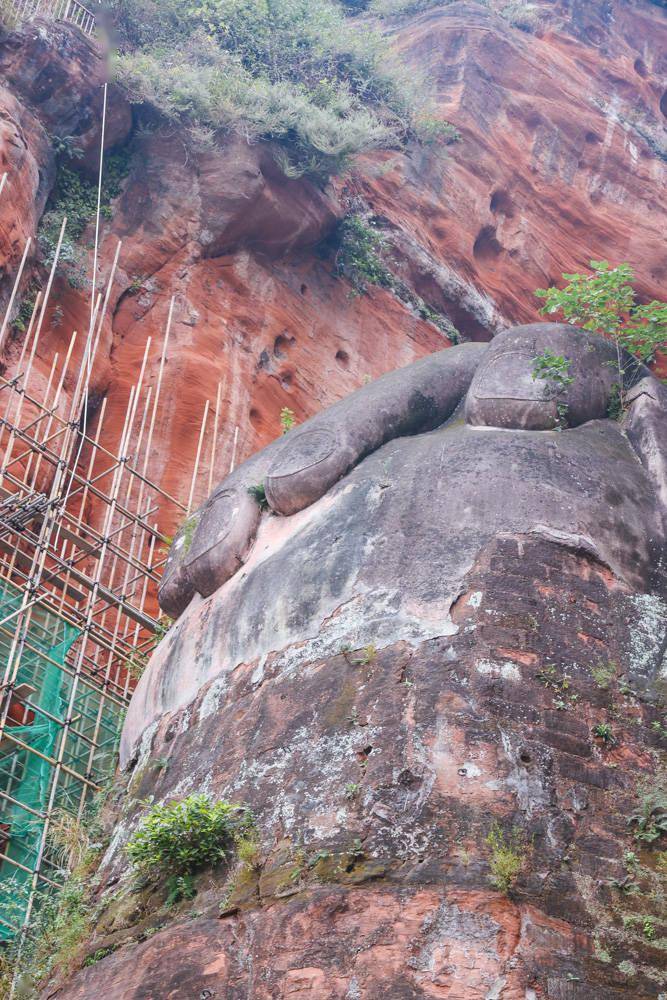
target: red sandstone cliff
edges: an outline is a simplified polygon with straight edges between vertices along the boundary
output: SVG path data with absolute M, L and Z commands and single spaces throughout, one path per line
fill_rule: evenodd
M 222 380 L 222 420 L 216 478 L 228 467 L 235 427 L 239 427 L 239 459 L 278 434 L 280 407 L 290 406 L 300 421 L 371 377 L 443 346 L 447 339 L 384 289 L 371 288 L 367 295 L 351 297 L 349 283 L 337 275 L 325 242 L 351 199 L 361 199 L 375 215 L 391 243 L 394 269 L 432 308 L 448 317 L 466 339 L 487 339 L 506 324 L 536 317 L 535 288 L 558 279 L 562 271 L 583 269 L 591 257 L 634 263 L 643 296 L 658 297 L 666 274 L 664 189 L 665 17 L 659 7 L 647 2 L 545 3 L 538 35 L 523 32 L 484 6 L 462 1 L 387 25 L 405 59 L 424 69 L 435 85 L 440 109 L 462 132 L 462 141 L 448 148 L 447 158 L 427 147 L 360 158 L 351 175 L 322 191 L 305 180 L 286 180 L 274 166 L 269 147 L 227 141 L 206 152 L 194 151 L 166 126 L 138 135 L 130 175 L 103 234 L 101 276 L 103 281 L 119 237 L 124 242 L 109 317 L 96 365 L 95 383 L 108 397 L 107 439 L 113 446 L 146 338 L 154 338 L 148 375 L 154 383 L 170 295 L 177 297 L 166 384 L 175 411 L 160 422 L 150 473 L 170 491 L 180 492 L 191 467 L 204 400 L 214 401 Z M 0 258 L 4 301 L 27 235 L 33 234 L 54 178 L 54 156 L 48 135 L 75 135 L 85 152 L 84 163 L 94 170 L 104 63 L 95 48 L 72 29 L 37 26 L 0 41 L 2 91 L 0 166 L 11 174 L 0 212 Z M 87 301 L 62 281 L 53 300 L 61 307 L 40 348 L 43 366 L 73 328 L 86 329 Z M 107 145 L 126 143 L 139 113 L 111 92 Z M 6 352 L 10 372 L 19 346 L 15 340 Z M 204 497 L 208 457 L 196 501 Z
M 292 663 L 283 648 L 219 674 L 221 640 L 235 635 L 201 607 L 161 648 L 196 676 L 186 702 L 151 726 L 114 818 L 116 832 L 97 889 L 97 920 L 70 981 L 45 995 L 131 997 L 385 998 L 447 997 L 451 1000 L 653 1000 L 664 984 L 664 913 L 657 847 L 634 841 L 628 820 L 653 788 L 661 738 L 655 673 L 663 654 L 664 603 L 567 538 L 567 523 L 555 535 L 489 531 L 464 565 L 457 599 L 434 586 L 430 604 L 407 603 L 429 626 L 416 636 L 378 634 L 376 655 L 358 658 L 310 637 Z M 447 345 L 442 333 L 384 289 L 358 296 L 336 271 L 329 238 L 350 203 L 366 204 L 388 237 L 395 273 L 468 339 L 487 340 L 505 326 L 537 316 L 533 290 L 598 257 L 634 264 L 642 296 L 661 297 L 665 276 L 664 139 L 667 33 L 662 9 L 645 1 L 544 2 L 540 32 L 529 35 L 481 4 L 459 2 L 386 25 L 399 49 L 434 80 L 442 112 L 463 134 L 444 159 L 429 147 L 368 156 L 327 189 L 280 175 L 268 145 L 226 141 L 203 153 L 162 125 L 136 133 L 140 112 L 111 90 L 108 146 L 135 143 L 131 171 L 103 232 L 101 278 L 122 238 L 122 257 L 94 375 L 95 396 L 109 398 L 103 442 L 113 448 L 147 337 L 153 337 L 149 377 L 154 385 L 169 299 L 177 298 L 165 386 L 169 401 L 157 430 L 149 472 L 167 491 L 185 494 L 203 406 L 222 381 L 223 415 L 215 478 L 227 470 L 235 427 L 239 427 L 239 460 L 279 434 L 279 408 L 289 405 L 300 421 L 374 376 Z M 33 236 L 56 175 L 52 135 L 79 136 L 85 169 L 94 171 L 104 59 L 72 29 L 38 24 L 0 39 L 0 166 L 11 178 L 0 206 L 0 290 L 5 300 L 27 235 Z M 160 893 L 124 887 L 127 864 L 120 847 L 150 797 L 179 796 L 193 785 L 250 804 L 261 834 L 261 864 L 240 874 L 204 873 L 195 902 L 169 911 Z M 603 453 L 596 424 L 573 454 L 565 434 L 543 441 L 539 476 L 526 448 L 521 482 L 556 480 L 548 500 L 566 521 L 558 462 L 569 472 L 571 498 L 581 486 L 597 522 L 634 558 L 631 509 L 639 517 L 656 499 L 618 426 L 606 430 L 616 445 Z M 379 459 L 358 476 L 371 499 L 372 519 L 396 485 L 412 484 L 388 530 L 375 532 L 379 558 L 399 560 L 398 571 L 378 574 L 366 590 L 372 597 L 410 576 L 414 554 L 394 544 L 406 522 L 420 538 L 424 576 L 430 571 L 432 509 L 447 528 L 479 497 L 473 475 L 470 503 L 439 489 L 437 454 L 418 476 L 399 452 L 392 471 Z M 490 886 L 488 837 L 490 817 L 524 824 L 522 868 L 509 896 Z M 60 279 L 39 356 L 40 378 L 73 329 L 86 330 L 88 301 Z M 513 456 L 503 431 L 491 468 L 495 509 L 504 515 Z M 369 539 L 361 506 L 335 539 L 352 568 Z M 265 518 L 262 545 L 279 549 L 284 523 Z M 320 555 L 329 547 L 326 498 L 312 518 L 321 520 Z M 14 370 L 21 341 L 16 335 L 6 347 L 5 368 Z M 363 627 L 375 627 L 367 599 L 358 615 Z M 594 734 L 601 722 L 612 727 L 615 743 Z M 460 544 L 480 533 L 483 510 Z M 207 458 L 197 500 L 206 492 Z M 454 456 L 464 469 L 468 445 Z M 622 476 L 614 458 L 623 443 Z

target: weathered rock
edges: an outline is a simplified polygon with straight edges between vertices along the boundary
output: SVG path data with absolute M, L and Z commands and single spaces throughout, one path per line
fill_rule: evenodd
M 620 397 L 623 382 L 614 345 L 600 337 L 591 337 L 569 325 L 542 323 L 511 329 L 495 338 L 476 373 L 466 399 L 465 416 L 470 425 L 541 430 L 553 429 L 561 424 L 571 427 L 608 416 L 613 387 Z M 638 366 L 628 358 L 626 363 L 634 369 Z M 539 362 L 546 363 L 546 370 L 538 368 Z M 557 368 L 562 358 L 563 370 Z
M 210 598 L 196 597 L 159 647 L 132 700 L 121 749 L 130 785 L 100 872 L 98 927 L 80 955 L 112 952 L 62 985 L 55 995 L 79 999 L 103 986 L 110 999 L 198 995 L 331 998 L 444 997 L 486 1000 L 653 998 L 664 992 L 661 842 L 637 841 L 634 816 L 652 808 L 650 794 L 661 788 L 659 706 L 664 696 L 667 619 L 661 465 L 655 458 L 657 420 L 664 419 L 662 392 L 648 375 L 630 413 L 631 440 L 617 422 L 597 416 L 595 389 L 588 420 L 570 429 L 539 431 L 465 423 L 462 404 L 438 429 L 386 441 L 309 507 L 286 518 L 265 513 L 247 563 Z M 161 801 L 196 790 L 249 806 L 262 847 L 254 869 L 235 866 L 202 876 L 194 913 L 168 913 L 155 894 L 139 908 L 127 883 L 122 844 L 141 816 L 147 795 Z M 533 349 L 558 349 L 563 328 L 549 325 L 511 330 L 488 348 L 464 349 L 481 373 L 510 358 L 496 387 L 506 401 L 531 364 Z M 597 383 L 589 358 L 606 368 L 606 346 L 573 330 L 572 371 Z M 345 408 L 350 431 L 369 426 L 367 390 Z M 105 897 L 118 886 L 127 899 L 105 917 Z M 421 376 L 443 364 L 437 357 L 417 366 Z M 375 388 L 377 402 L 393 384 L 389 378 Z M 497 866 L 509 857 L 512 867 L 504 882 Z
M 196 592 L 206 598 L 229 579 L 245 561 L 259 523 L 258 501 L 249 498 L 249 490 L 263 488 L 269 508 L 281 514 L 293 514 L 316 501 L 363 457 L 394 437 L 434 429 L 450 416 L 464 396 L 485 346 L 464 344 L 458 348 L 433 354 L 405 369 L 394 372 L 365 387 L 305 423 L 282 441 L 274 442 L 226 478 L 175 541 L 161 586 L 160 599 L 163 609 L 173 616 L 182 612 Z
M 206 600 L 196 597 L 141 679 L 129 711 L 121 750 L 124 761 L 144 729 L 166 713 L 185 706 L 204 683 L 245 663 L 258 663 L 258 677 L 272 653 L 290 670 L 314 656 L 330 655 L 343 645 L 388 644 L 402 639 L 419 640 L 456 631 L 449 611 L 459 597 L 466 573 L 492 538 L 505 535 L 548 538 L 587 553 L 627 585 L 642 591 L 663 587 L 661 559 L 665 543 L 662 507 L 657 494 L 663 487 L 660 468 L 649 462 L 646 471 L 616 421 L 595 418 L 564 432 L 522 431 L 526 402 L 515 397 L 530 378 L 536 350 L 560 351 L 567 326 L 545 324 L 509 330 L 486 349 L 466 345 L 418 362 L 416 366 L 363 389 L 313 421 L 251 460 L 253 467 L 276 468 L 298 470 L 310 454 L 301 445 L 314 434 L 328 432 L 328 454 L 342 453 L 338 477 L 351 463 L 348 441 L 357 442 L 357 456 L 387 440 L 330 491 L 330 461 L 319 482 L 306 462 L 307 482 L 319 502 L 286 520 L 266 515 L 245 567 L 216 592 L 216 584 L 231 562 L 225 540 L 248 530 L 244 517 L 239 530 L 232 501 L 208 506 L 184 561 L 188 572 L 215 567 L 215 553 L 222 553 L 224 572 L 213 571 Z M 606 408 L 605 392 L 613 381 L 612 346 L 573 330 L 571 398 L 576 421 Z M 500 373 L 494 389 L 506 407 L 499 428 L 472 424 L 486 372 Z M 455 417 L 430 433 L 392 439 L 411 428 L 418 433 L 453 411 L 479 363 L 466 400 L 467 425 Z M 248 477 L 241 468 L 215 492 L 218 497 L 238 496 Z M 440 408 L 427 398 L 429 379 L 441 399 Z M 511 420 L 510 404 L 516 405 L 519 420 Z M 297 480 L 297 509 L 304 494 Z
M 379 649 L 370 659 L 362 650 L 318 656 L 315 650 L 295 664 L 271 653 L 261 672 L 250 662 L 207 683 L 187 709 L 163 717 L 147 732 L 114 842 L 102 868 L 104 896 L 118 889 L 117 878 L 127 865 L 118 847 L 142 814 L 144 797 L 167 798 L 198 789 L 250 805 L 262 840 L 261 870 L 252 878 L 234 868 L 220 876 L 217 892 L 203 885 L 189 912 L 155 908 L 150 939 L 137 943 L 147 919 L 132 917 L 92 936 L 80 957 L 113 945 L 115 952 L 76 975 L 54 995 L 76 1000 L 102 989 L 111 1000 L 198 996 L 207 990 L 220 997 L 380 997 L 539 998 L 654 1000 L 665 987 L 659 938 L 664 932 L 656 854 L 634 841 L 628 820 L 655 779 L 656 737 L 650 727 L 666 609 L 658 599 L 634 594 L 604 566 L 581 550 L 531 534 L 489 538 L 465 574 L 459 598 L 449 611 L 452 629 L 433 623 L 439 637 L 390 643 L 388 620 L 367 622 Z M 492 851 L 485 840 L 494 820 L 517 845 L 522 867 L 507 897 L 491 886 Z M 624 893 L 624 853 L 640 850 L 639 895 Z M 591 730 L 608 719 L 617 743 L 607 749 Z M 655 943 L 641 933 L 646 917 L 656 926 Z M 443 578 L 434 559 L 433 585 Z
M 278 179 L 267 146 L 245 150 L 226 141 L 204 152 L 180 143 L 170 127 L 140 138 L 135 169 L 103 235 L 101 276 L 106 275 L 119 236 L 123 239 L 121 266 L 95 368 L 94 390 L 109 397 L 103 443 L 114 450 L 147 335 L 154 339 L 146 377 L 155 383 L 169 299 L 177 295 L 164 392 L 179 401 L 178 417 L 159 426 L 148 473 L 175 494 L 190 476 L 205 399 L 214 401 L 221 380 L 223 412 L 214 480 L 229 468 L 237 426 L 239 461 L 278 436 L 280 407 L 291 406 L 300 422 L 372 378 L 447 346 L 442 333 L 380 287 L 351 299 L 349 284 L 334 275 L 332 259 L 312 245 L 356 198 L 369 207 L 393 248 L 392 266 L 403 280 L 469 338 L 485 340 L 508 325 L 538 318 L 534 289 L 558 280 L 562 271 L 582 271 L 591 256 L 634 264 L 643 298 L 662 297 L 665 277 L 664 208 L 656 194 L 665 188 L 661 102 L 665 89 L 665 18 L 659 6 L 644 1 L 598 0 L 584 4 L 539 3 L 545 25 L 534 35 L 518 29 L 485 5 L 456 2 L 386 25 L 402 54 L 436 85 L 440 112 L 460 129 L 464 141 L 448 147 L 446 161 L 431 147 L 361 157 L 352 175 L 322 193 L 306 183 Z M 87 150 L 96 150 L 91 84 L 100 94 L 103 61 L 74 30 L 61 27 L 51 51 L 42 25 L 10 58 L 14 98 L 41 121 L 36 133 L 23 129 L 32 165 L 0 209 L 0 262 L 7 257 L 6 289 L 53 180 L 52 164 L 41 152 L 42 130 L 85 135 Z M 37 369 L 47 377 L 53 350 L 63 351 L 72 329 L 86 329 L 87 295 L 64 284 L 57 288 L 60 324 L 50 311 Z M 55 77 L 67 81 L 37 103 L 34 79 L 48 77 L 47 52 Z M 113 104 L 112 136 L 121 137 L 130 109 Z M 162 515 L 161 529 L 171 536 L 179 526 Z M 36 211 L 29 206 L 37 180 L 42 171 Z M 11 373 L 18 353 L 11 344 L 7 364 Z M 35 46 L 35 59 L 24 59 L 26 45 Z M 77 107 L 89 123 L 73 122 Z

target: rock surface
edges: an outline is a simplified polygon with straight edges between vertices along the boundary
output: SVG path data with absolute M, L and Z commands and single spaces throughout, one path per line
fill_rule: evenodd
M 624 425 L 606 419 L 610 372 L 602 370 L 572 429 L 552 430 L 554 401 L 543 392 L 509 417 L 496 392 L 484 414 L 464 404 L 419 434 L 356 450 L 345 477 L 288 517 L 259 514 L 246 493 L 230 565 L 218 562 L 208 592 L 194 596 L 154 657 L 135 696 L 123 740 L 124 771 L 105 820 L 112 838 L 93 886 L 94 922 L 71 973 L 46 987 L 43 997 L 133 1000 L 188 997 L 503 1000 L 654 1000 L 667 994 L 664 838 L 636 840 L 638 813 L 650 824 L 665 786 L 665 394 L 651 377 L 635 386 Z M 463 133 L 445 161 L 429 147 L 363 158 L 351 176 L 324 189 L 278 175 L 268 144 L 249 148 L 226 139 L 207 152 L 180 145 L 161 127 L 138 137 L 134 166 L 103 235 L 101 275 L 123 238 L 121 263 L 95 369 L 94 391 L 109 398 L 103 442 L 113 449 L 147 335 L 154 337 L 148 379 L 154 386 L 169 297 L 177 298 L 164 387 L 174 406 L 158 427 L 149 473 L 169 492 L 181 492 L 195 452 L 201 411 L 221 380 L 224 414 L 214 479 L 227 470 L 236 426 L 242 459 L 277 437 L 280 407 L 292 407 L 300 423 L 373 377 L 445 348 L 448 338 L 385 289 L 358 296 L 335 271 L 329 240 L 348 206 L 362 203 L 387 234 L 397 275 L 469 340 L 496 342 L 451 349 L 491 360 L 509 326 L 538 318 L 532 291 L 595 257 L 634 263 L 643 297 L 660 296 L 666 272 L 663 150 L 665 19 L 656 4 L 573 0 L 539 4 L 543 26 L 530 35 L 483 5 L 457 2 L 387 25 L 401 51 L 436 83 L 441 110 Z M 11 170 L 11 199 L 0 202 L 0 290 L 6 299 L 26 235 L 33 233 L 54 178 L 53 133 L 83 136 L 86 170 L 94 166 L 95 112 L 104 69 L 98 52 L 65 28 L 54 46 L 39 23 L 30 34 L 0 39 L 2 168 Z M 198 877 L 196 899 L 167 907 L 163 886 L 136 888 L 122 848 L 151 801 L 182 797 L 193 790 L 248 804 L 261 842 L 253 864 L 229 863 Z M 74 328 L 86 329 L 87 296 L 61 282 L 40 351 L 43 372 Z M 109 142 L 124 143 L 135 118 L 113 94 Z M 497 881 L 503 849 L 516 869 L 506 885 Z M 4 360 L 11 373 L 21 344 L 14 338 Z M 195 502 L 205 500 L 209 458 Z M 220 526 L 228 515 L 223 503 L 211 520 Z M 277 481 L 268 492 L 279 507 Z
M 94 930 L 79 957 L 103 956 L 43 995 L 82 998 L 103 988 L 110 1000 L 159 996 L 427 998 L 498 1000 L 653 998 L 665 995 L 664 834 L 638 840 L 637 817 L 656 822 L 667 792 L 661 716 L 667 684 L 666 520 L 662 457 L 667 449 L 667 402 L 653 376 L 638 384 L 625 424 L 597 415 L 593 391 L 589 419 L 565 429 L 523 430 L 525 400 L 515 392 L 515 422 L 507 409 L 513 386 L 523 386 L 529 348 L 557 347 L 564 328 L 544 324 L 510 329 L 488 346 L 451 348 L 444 357 L 473 359 L 476 372 L 452 415 L 432 431 L 391 424 L 394 434 L 305 509 L 284 518 L 265 512 L 245 564 L 207 599 L 195 596 L 154 655 L 130 705 L 121 748 L 123 793 L 107 817 L 114 833 L 98 874 Z M 196 790 L 245 805 L 253 811 L 258 843 L 252 863 L 236 861 L 199 877 L 196 899 L 170 910 L 160 884 L 143 891 L 132 883 L 122 848 L 150 802 L 181 797 Z M 390 423 L 396 399 L 390 376 L 352 397 L 345 411 L 348 434 L 369 427 L 369 413 L 379 400 Z M 573 372 L 595 384 L 608 367 L 607 344 L 573 330 Z M 502 405 L 498 427 L 476 422 L 463 397 L 477 398 L 486 372 Z M 434 356 L 415 366 L 420 378 L 431 368 L 443 381 L 458 369 Z M 501 863 L 510 859 L 513 868 L 503 881 Z
M 147 380 L 155 384 L 170 295 L 177 296 L 164 391 L 179 402 L 178 420 L 165 416 L 158 428 L 149 474 L 174 494 L 189 480 L 205 399 L 214 404 L 220 381 L 223 413 L 213 479 L 228 469 L 238 426 L 237 462 L 278 435 L 280 407 L 289 406 L 301 421 L 374 377 L 448 345 L 443 334 L 382 288 L 351 299 L 349 282 L 336 276 L 332 259 L 321 245 L 348 206 L 359 202 L 374 214 L 392 246 L 394 271 L 434 310 L 451 320 L 466 339 L 486 339 L 509 324 L 537 318 L 533 289 L 558 279 L 562 271 L 582 270 L 591 257 L 630 261 L 636 268 L 643 297 L 660 297 L 666 273 L 664 204 L 659 197 L 666 180 L 662 99 L 667 85 L 665 12 L 647 0 L 540 3 L 543 22 L 536 34 L 526 33 L 484 5 L 460 1 L 387 24 L 407 62 L 422 69 L 437 89 L 439 108 L 461 130 L 463 141 L 447 148 L 447 159 L 430 147 L 361 158 L 351 176 L 323 192 L 302 181 L 287 181 L 277 173 L 268 147 L 224 143 L 204 152 L 188 148 L 160 127 L 137 138 L 135 165 L 103 236 L 102 278 L 122 237 L 121 265 L 95 370 L 95 390 L 109 396 L 103 442 L 114 448 L 147 336 L 153 337 Z M 0 121 L 23 137 L 2 145 L 3 165 L 12 168 L 12 195 L 0 205 L 0 264 L 9 269 L 0 288 L 5 297 L 27 233 L 32 232 L 53 180 L 53 158 L 43 133 L 82 135 L 89 164 L 104 65 L 75 33 L 64 29 L 50 48 L 46 26 L 39 23 L 26 38 L 8 37 L 0 45 L 0 63 L 12 92 Z M 56 291 L 62 314 L 50 314 L 41 354 L 46 372 L 54 349 L 62 350 L 72 328 L 85 330 L 88 305 L 82 293 L 63 284 Z M 112 94 L 108 141 L 117 144 L 126 136 L 131 110 Z M 205 499 L 211 455 L 205 453 L 195 502 Z M 8 369 L 16 364 L 17 344 L 8 345 Z M 165 518 L 161 529 L 171 535 L 177 525 Z

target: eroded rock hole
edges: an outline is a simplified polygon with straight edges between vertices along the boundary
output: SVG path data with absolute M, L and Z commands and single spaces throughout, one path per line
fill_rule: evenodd
M 647 78 L 648 74 L 648 69 L 646 65 L 641 58 L 637 58 L 634 62 L 634 70 L 639 76 L 643 78 Z
M 493 260 L 499 256 L 503 249 L 497 238 L 495 226 L 485 226 L 480 231 L 473 246 L 473 255 L 476 259 L 484 262 Z
M 335 359 L 342 368 L 347 369 L 349 368 L 349 355 L 343 350 L 338 350 L 335 355 Z
M 514 212 L 513 205 L 508 193 L 502 189 L 493 192 L 490 201 L 490 210 L 495 214 L 500 214 L 509 218 L 513 217 Z
M 663 94 L 660 101 L 660 109 L 663 116 L 667 118 L 667 89 Z
M 287 337 L 281 334 L 275 338 L 273 350 L 274 356 L 279 357 L 277 358 L 285 357 L 290 345 L 290 342 Z

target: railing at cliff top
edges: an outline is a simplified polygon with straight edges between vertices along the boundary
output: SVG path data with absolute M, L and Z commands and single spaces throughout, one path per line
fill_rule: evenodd
M 35 17 L 45 17 L 63 21 L 74 24 L 85 34 L 89 36 L 93 34 L 96 22 L 94 14 L 78 0 L 10 0 L 10 4 L 15 16 L 19 20 L 29 20 Z

